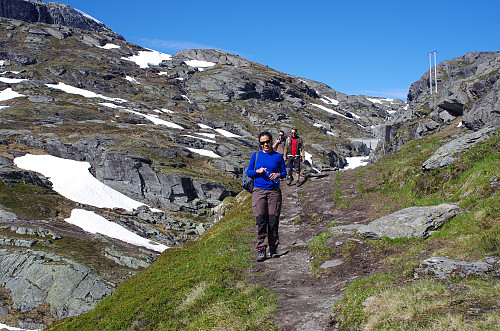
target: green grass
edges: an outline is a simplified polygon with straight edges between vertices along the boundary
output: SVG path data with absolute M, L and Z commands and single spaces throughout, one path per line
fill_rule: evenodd
M 429 172 L 422 172 L 421 165 L 442 143 L 443 135 L 410 142 L 396 152 L 385 156 L 376 164 L 364 168 L 362 175 L 358 176 L 358 187 L 371 187 L 366 192 L 377 194 L 386 205 L 379 206 L 389 212 L 406 207 L 434 205 L 446 202 L 454 202 L 464 209 L 465 213 L 449 221 L 427 239 L 406 239 L 370 241 L 357 245 L 371 245 L 374 252 L 393 251 L 381 261 L 386 267 L 383 271 L 361 279 L 353 283 L 345 290 L 343 299 L 334 305 L 335 320 L 340 323 L 340 329 L 351 330 L 380 330 L 384 329 L 401 330 L 488 330 L 498 328 L 500 324 L 498 306 L 500 281 L 495 278 L 482 278 L 454 279 L 445 281 L 429 280 L 413 281 L 413 272 L 422 260 L 431 256 L 446 256 L 452 259 L 470 261 L 483 261 L 486 256 L 500 256 L 500 190 L 490 185 L 490 178 L 500 174 L 500 137 L 496 136 L 480 144 L 460 157 L 453 165 Z M 345 246 L 343 253 L 346 259 L 359 248 Z M 379 182 L 365 184 L 365 178 L 373 178 Z
M 219 222 L 206 233 L 202 240 L 191 242 L 179 249 L 171 249 L 164 252 L 153 265 L 121 284 L 113 294 L 102 301 L 94 310 L 80 316 L 63 320 L 50 328 L 50 330 L 223 330 L 270 330 L 277 329 L 271 316 L 276 310 L 276 296 L 262 288 L 244 281 L 245 272 L 251 268 L 253 259 L 251 252 L 254 238 L 253 229 L 254 222 L 250 206 L 250 199 L 247 193 L 243 193 L 233 209 Z
M 22 183 L 18 183 L 11 187 L 7 186 L 0 180 L 0 205 L 4 207 L 8 210 L 22 217 L 37 218 L 52 218 L 57 216 L 61 213 L 69 217 L 69 212 L 73 204 L 50 189 Z M 33 203 L 26 203 L 26 201 L 30 201 Z

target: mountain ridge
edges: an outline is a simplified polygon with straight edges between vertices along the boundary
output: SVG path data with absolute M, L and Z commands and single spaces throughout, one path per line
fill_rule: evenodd
M 385 152 L 396 151 L 409 141 L 452 129 L 458 135 L 498 120 L 495 102 L 498 95 L 498 52 L 466 54 L 462 65 L 453 65 L 455 59 L 440 64 L 439 97 L 429 96 L 425 75 L 409 89 L 409 106 L 400 100 L 346 95 L 322 83 L 276 71 L 264 65 L 216 50 L 183 50 L 171 55 L 155 52 L 130 43 L 110 30 L 95 31 L 72 27 L 2 18 L 0 22 L 0 69 L 0 108 L 0 213 L 2 242 L 13 243 L 13 247 L 3 246 L 20 259 L 33 253 L 22 248 L 28 242 L 33 248 L 57 252 L 61 258 L 86 265 L 99 280 L 94 286 L 111 291 L 126 278 L 151 264 L 159 255 L 99 234 L 91 235 L 66 221 L 74 209 L 91 211 L 146 238 L 176 247 L 199 237 L 212 226 L 217 208 L 225 198 L 236 196 L 240 190 L 240 176 L 251 152 L 259 148 L 255 137 L 258 132 L 269 129 L 273 134 L 296 126 L 306 143 L 310 163 L 303 175 L 345 167 L 348 157 L 369 155 L 371 151 L 363 142 L 354 142 L 347 138 L 378 138 L 384 143 L 372 155 L 373 160 Z M 17 168 L 13 160 L 27 154 L 42 154 L 89 163 L 91 173 L 104 184 L 149 206 L 132 211 L 118 208 L 101 208 L 68 199 L 53 190 L 52 182 L 42 174 Z M 10 318 L 25 316 L 15 308 L 24 305 L 28 311 L 50 317 L 37 322 L 47 325 L 64 316 L 65 309 L 49 309 L 39 300 L 18 301 L 7 307 Z M 41 240 L 36 229 L 47 225 L 62 238 L 49 242 Z M 475 109 L 482 109 L 483 117 L 470 116 L 469 127 L 462 130 L 451 127 Z M 467 99 L 452 100 L 464 81 L 468 83 Z M 22 284 L 10 280 L 17 275 L 6 275 L 11 291 L 23 292 Z M 457 73 L 458 79 L 445 80 L 446 75 Z M 38 286 L 42 297 L 50 289 Z M 70 313 L 77 315 L 89 308 L 83 310 L 73 309 Z M 452 110 L 463 107 L 461 115 Z M 72 296 L 60 300 L 80 300 Z M 26 282 L 35 281 L 22 274 Z M 82 251 L 93 259 L 82 257 Z M 23 241 L 26 232 L 30 241 Z M 19 230 L 31 226 L 34 230 Z M 475 76 L 478 70 L 485 75 Z

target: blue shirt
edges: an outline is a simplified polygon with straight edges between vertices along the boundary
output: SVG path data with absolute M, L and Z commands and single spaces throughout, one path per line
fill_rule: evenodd
M 257 173 L 256 170 L 260 168 L 266 168 L 268 173 L 279 173 L 281 178 L 286 178 L 286 168 L 282 154 L 272 151 L 270 153 L 266 153 L 262 151 L 259 151 L 256 163 L 254 168 L 256 153 L 252 154 L 247 171 L 247 176 L 254 178 L 254 187 L 256 188 L 269 190 L 270 189 L 279 188 L 280 186 L 279 180 L 276 184 L 264 173 Z

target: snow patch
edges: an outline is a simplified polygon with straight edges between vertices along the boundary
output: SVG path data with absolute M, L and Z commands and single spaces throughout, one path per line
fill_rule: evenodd
M 146 68 L 150 65 L 156 65 L 160 64 L 163 60 L 171 60 L 171 55 L 163 53 L 156 51 L 151 50 L 149 51 L 139 51 L 139 54 L 127 58 L 122 56 L 122 59 L 130 61 L 135 63 L 142 68 Z
M 46 84 L 48 87 L 61 90 L 67 93 L 72 94 L 80 95 L 89 98 L 100 98 L 109 101 L 121 103 L 127 102 L 127 100 L 119 98 L 112 98 L 90 91 L 72 86 L 59 82 L 61 83 L 55 84 Z
M 319 99 L 322 101 L 327 104 L 333 105 L 336 106 L 340 103 L 339 101 L 332 98 L 326 97 L 327 96 L 323 96 Z
M 157 115 L 151 115 L 143 114 L 139 112 L 131 110 L 125 109 L 127 111 L 146 118 L 152 122 L 156 125 L 163 125 L 171 128 L 183 130 L 184 129 L 183 127 L 172 122 L 171 122 L 158 118 Z
M 96 179 L 89 171 L 90 163 L 65 159 L 49 155 L 37 155 L 28 154 L 14 159 L 14 164 L 22 169 L 38 172 L 49 178 L 53 185 L 53 190 L 71 200 L 79 203 L 91 205 L 100 208 L 122 208 L 130 211 L 145 204 L 134 200 L 115 190 Z
M 183 136 L 192 138 L 196 139 L 200 139 L 200 140 L 215 144 L 216 142 L 216 140 L 209 139 L 197 136 L 189 135 L 183 135 Z
M 133 83 L 140 85 L 140 83 L 134 78 L 130 76 L 126 76 L 126 78 L 125 79 L 130 82 Z
M 346 158 L 347 162 L 347 166 L 342 169 L 344 170 L 353 169 L 358 167 L 367 165 L 369 163 L 368 161 L 368 157 L 366 156 L 363 156 L 359 157 L 348 157 Z
M 0 92 L 0 101 L 4 101 L 19 97 L 23 97 L 26 95 L 24 95 L 12 90 L 12 88 L 8 88 Z
M 394 102 L 394 99 L 386 98 L 365 98 L 369 101 L 373 103 L 377 103 L 382 104 L 385 102 L 386 104 L 387 102 L 390 103 Z
M 98 48 L 107 49 L 116 49 L 120 48 L 120 46 L 115 44 L 107 43 L 109 44 L 107 44 L 103 46 L 97 46 Z
M 7 83 L 9 83 L 16 84 L 26 80 L 28 79 L 18 79 L 14 78 L 0 77 L 0 82 Z
M 103 23 L 93 17 L 82 11 L 75 8 L 76 11 L 85 17 L 90 19 L 100 24 L 104 24 Z
M 311 103 L 311 105 L 335 115 L 340 116 L 349 120 L 353 120 L 353 118 L 350 118 L 344 115 L 339 113 L 336 111 L 321 105 L 317 104 Z
M 193 67 L 204 68 L 211 67 L 216 65 L 216 63 L 206 61 L 196 60 L 187 60 L 189 61 L 184 61 L 187 65 Z
M 116 223 L 110 221 L 94 212 L 80 209 L 75 209 L 71 211 L 71 216 L 64 221 L 79 227 L 85 231 L 95 234 L 97 233 L 129 243 L 136 246 L 141 246 L 160 253 L 169 248 L 168 246 L 163 245 L 142 237 Z
M 219 158 L 221 157 L 212 151 L 203 149 L 186 148 L 190 151 L 194 153 L 209 157 L 215 158 Z
M 232 138 L 239 137 L 241 136 L 232 133 L 223 129 L 215 129 L 215 131 L 224 136 L 227 137 Z

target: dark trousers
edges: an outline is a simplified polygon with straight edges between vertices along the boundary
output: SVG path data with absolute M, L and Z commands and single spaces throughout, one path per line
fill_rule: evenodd
M 252 195 L 252 206 L 254 217 L 256 218 L 257 232 L 257 243 L 256 245 L 257 249 L 265 248 L 269 246 L 273 248 L 277 248 L 279 241 L 278 228 L 282 202 L 282 197 L 280 189 L 267 190 L 254 188 Z

